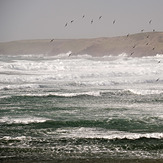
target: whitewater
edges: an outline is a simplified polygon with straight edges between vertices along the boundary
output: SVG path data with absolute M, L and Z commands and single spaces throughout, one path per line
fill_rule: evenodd
M 0 133 L 0 160 L 8 162 L 12 160 L 16 161 L 20 160 L 24 161 L 29 160 L 60 161 L 79 159 L 90 159 L 94 158 L 107 159 L 118 159 L 122 160 L 125 158 L 134 159 L 158 159 L 163 160 L 163 61 L 163 54 L 158 54 L 155 56 L 131 57 L 124 53 L 117 56 L 94 57 L 87 55 L 83 55 L 69 56 L 69 52 L 55 56 L 35 55 L 0 55 L 0 124 L 1 128 Z

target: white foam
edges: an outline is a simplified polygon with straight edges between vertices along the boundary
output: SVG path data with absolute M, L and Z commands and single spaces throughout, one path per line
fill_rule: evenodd
M 129 56 L 125 53 L 122 53 L 117 56 L 119 57 L 125 57 Z
M 100 96 L 100 92 L 98 91 L 91 91 L 93 92 L 88 92 L 74 93 L 58 93 L 52 94 L 58 96 L 71 97 L 83 95 L 96 96 Z
M 47 121 L 48 119 L 36 117 L 31 117 L 25 118 L 27 117 L 22 118 L 24 117 L 18 118 L 20 117 L 14 117 L 16 118 L 12 117 L 11 118 L 9 117 L 3 117 L 1 118 L 0 119 L 1 124 L 2 123 L 13 124 L 17 124 L 21 123 L 22 124 L 37 123 L 42 123 Z
M 38 82 L 42 83 L 44 82 L 56 84 L 61 83 L 61 82 L 66 84 L 71 82 L 80 83 L 84 83 L 86 87 L 90 85 L 99 86 L 107 86 L 115 84 L 116 85 L 127 84 L 152 83 L 156 83 L 157 78 L 161 79 L 157 83 L 162 82 L 163 74 L 163 59 L 162 55 L 146 57 L 142 58 L 134 58 L 126 57 L 126 53 L 123 53 L 118 56 L 108 56 L 108 60 L 106 57 L 102 58 L 96 58 L 85 56 L 75 57 L 77 56 L 67 57 L 49 58 L 47 57 L 36 60 L 37 59 L 31 57 L 30 60 L 23 58 L 25 60 L 19 59 L 6 62 L 1 61 L 0 64 L 1 71 L 0 76 L 0 83 L 16 84 L 14 83 L 23 84 L 38 83 Z M 70 52 L 62 55 L 69 56 Z M 161 61 L 158 65 L 158 60 Z
M 70 93 L 59 93 L 51 92 L 40 94 L 24 94 L 21 96 L 53 96 L 68 97 L 74 97 L 83 95 L 94 96 L 101 96 L 101 92 L 99 91 L 92 91 L 88 92 L 84 92 Z
M 68 53 L 61 53 L 56 56 L 57 58 L 68 57 L 73 53 L 70 51 L 66 52 Z
M 15 137 L 7 136 L 2 137 L 4 138 L 0 138 L 2 141 L 2 139 L 5 140 L 24 140 L 28 137 L 24 136 Z
M 2 96 L 0 94 L 0 99 L 10 98 L 11 96 L 10 95 L 6 95 Z
M 117 139 L 129 139 L 133 140 L 143 138 L 151 138 L 162 139 L 163 137 L 163 133 L 143 133 L 145 134 L 139 133 L 131 133 L 119 131 L 109 131 L 98 128 L 86 128 L 82 127 L 80 128 L 76 128 L 62 129 L 58 129 L 57 131 L 60 137 L 80 138 L 93 138 L 91 139 L 97 138 L 110 139 L 108 140 Z
M 163 54 L 157 54 L 156 57 L 159 58 L 163 58 Z
M 0 86 L 0 90 L 6 90 L 19 89 L 27 89 L 31 88 L 33 89 L 36 88 L 34 89 L 39 88 L 41 87 L 37 84 L 22 84 L 16 85 L 18 84 L 14 84 L 12 85 Z
M 157 94 L 162 94 L 163 92 L 163 90 L 150 90 L 136 89 L 129 89 L 127 90 L 135 94 L 140 95 L 144 95 Z

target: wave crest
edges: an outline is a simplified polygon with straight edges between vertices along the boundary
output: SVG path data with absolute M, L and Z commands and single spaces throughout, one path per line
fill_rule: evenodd
M 116 139 L 124 139 L 135 140 L 143 138 L 148 138 L 148 139 L 152 138 L 157 139 L 163 139 L 163 133 L 143 133 L 145 134 L 139 133 L 131 133 L 119 131 L 105 131 L 101 129 L 93 128 L 88 128 L 80 127 L 82 128 L 78 128 L 62 129 L 58 129 L 57 132 L 58 133 L 60 134 L 60 137 L 78 138 L 87 138 L 96 139 L 94 138 L 103 139 L 107 139 L 111 140 Z M 86 133 L 88 134 L 85 134 Z
M 134 94 L 139 95 L 147 95 L 158 94 L 162 94 L 163 92 L 162 90 L 149 90 L 135 89 L 129 89 L 126 91 L 128 91 Z
M 37 97 L 44 96 L 50 96 L 65 97 L 71 97 L 86 96 L 96 96 L 94 97 L 99 96 L 101 96 L 101 92 L 99 91 L 92 91 L 88 92 L 84 92 L 72 93 L 55 93 L 51 92 L 51 93 L 37 94 L 26 94 L 23 96 L 39 96 Z

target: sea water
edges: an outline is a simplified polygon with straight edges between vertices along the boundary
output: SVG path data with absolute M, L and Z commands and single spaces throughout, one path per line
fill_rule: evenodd
M 0 160 L 55 160 L 78 159 L 105 158 L 112 159 L 117 158 L 121 159 L 125 158 L 136 159 L 163 159 L 163 55 L 150 56 L 138 58 L 130 57 L 124 54 L 117 56 L 111 56 L 98 58 L 87 55 L 70 56 L 67 54 L 61 54 L 53 57 L 41 55 L 20 55 L 22 56 L 4 55 L 0 55 Z

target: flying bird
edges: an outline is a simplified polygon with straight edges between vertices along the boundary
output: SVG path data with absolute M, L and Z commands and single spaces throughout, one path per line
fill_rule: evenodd
M 50 42 L 53 42 L 54 40 L 55 39 L 51 39 Z
M 67 22 L 65 25 L 65 28 L 68 24 Z
M 71 23 L 75 22 L 73 21 L 75 20 L 71 20 Z
M 137 46 L 135 45 L 132 47 L 135 48 Z
M 72 54 L 72 52 L 69 52 L 68 56 L 69 58 Z
M 129 37 L 129 34 L 127 34 L 127 37 Z
M 135 53 L 133 52 L 130 54 L 130 56 Z
M 141 32 L 144 32 L 144 29 L 142 29 Z
M 102 17 L 101 15 L 99 18 L 99 21 Z
M 154 46 L 152 50 L 155 50 L 155 48 Z
M 149 43 L 146 43 L 146 45 L 149 45 Z
M 81 17 L 84 18 L 86 16 L 84 15 Z
M 151 21 L 150 19 L 149 24 L 151 24 L 152 20 Z
M 116 20 L 115 21 L 114 19 L 113 24 L 115 24 Z
M 91 25 L 93 22 L 93 18 L 91 21 Z
M 156 78 L 156 82 L 159 81 L 159 77 L 157 80 Z
M 162 62 L 160 61 L 159 59 L 158 63 Z

